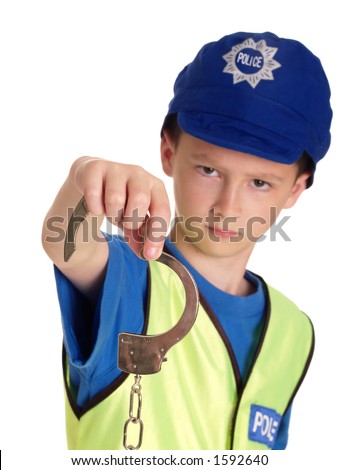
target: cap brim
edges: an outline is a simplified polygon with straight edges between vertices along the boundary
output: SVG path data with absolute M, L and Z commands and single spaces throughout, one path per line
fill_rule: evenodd
M 205 141 L 222 147 L 250 154 L 283 164 L 291 164 L 296 162 L 300 157 L 304 150 L 281 136 L 261 127 L 252 125 L 251 123 L 213 114 L 184 111 L 177 114 L 178 123 L 181 129 L 188 134 Z

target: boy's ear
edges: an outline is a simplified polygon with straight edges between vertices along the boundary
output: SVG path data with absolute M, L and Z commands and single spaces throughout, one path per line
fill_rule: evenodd
M 164 172 L 167 176 L 172 176 L 172 158 L 175 150 L 175 146 L 172 138 L 167 130 L 164 130 L 161 138 L 161 142 L 160 147 L 162 167 Z
M 284 208 L 289 208 L 293 207 L 302 193 L 307 187 L 307 181 L 311 174 L 310 172 L 304 172 L 298 176 L 291 190 L 288 198 L 284 206 Z

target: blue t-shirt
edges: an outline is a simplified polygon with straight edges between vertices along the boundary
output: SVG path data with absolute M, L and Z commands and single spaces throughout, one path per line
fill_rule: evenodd
M 117 366 L 118 335 L 121 331 L 141 333 L 144 325 L 144 316 L 147 300 L 147 263 L 136 256 L 130 249 L 120 236 L 107 236 L 109 251 L 109 259 L 104 284 L 95 309 L 92 308 L 89 302 L 55 266 L 55 273 L 58 295 L 61 309 L 65 348 L 67 352 L 72 387 L 76 392 L 76 401 L 79 406 L 83 406 L 86 402 L 113 382 L 121 373 Z M 239 297 L 228 294 L 213 286 L 188 263 L 173 243 L 167 240 L 166 245 L 170 252 L 185 265 L 193 276 L 200 291 L 214 312 L 227 337 L 237 363 L 240 376 L 244 383 L 262 332 L 265 312 L 265 297 L 260 279 L 253 274 L 247 271 L 244 276 L 256 288 L 253 294 L 243 297 Z M 287 442 L 291 406 L 282 419 L 274 449 L 285 449 Z

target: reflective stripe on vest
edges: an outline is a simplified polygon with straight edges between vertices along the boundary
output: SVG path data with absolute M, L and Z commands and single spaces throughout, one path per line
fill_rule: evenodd
M 225 334 L 207 303 L 202 297 L 196 324 L 185 338 L 170 350 L 160 372 L 142 377 L 142 418 L 144 425 L 142 450 L 174 449 L 267 449 L 273 447 L 280 420 L 294 397 L 303 379 L 312 356 L 313 348 L 313 330 L 310 320 L 289 300 L 269 286 L 266 290 L 267 314 L 263 333 L 246 383 L 243 389 L 234 356 Z M 91 400 L 84 408 L 80 409 L 73 400 L 65 360 L 66 406 L 66 420 L 68 447 L 72 449 L 123 449 L 123 426 L 128 417 L 130 389 L 135 377 L 124 373 L 109 387 Z M 171 328 L 179 319 L 184 307 L 184 289 L 176 274 L 165 265 L 155 262 L 150 262 L 151 295 L 148 315 L 147 334 L 161 333 Z M 130 441 L 139 442 L 136 437 Z

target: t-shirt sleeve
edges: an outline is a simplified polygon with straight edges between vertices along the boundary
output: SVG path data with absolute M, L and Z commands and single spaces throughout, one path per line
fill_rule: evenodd
M 120 236 L 106 236 L 109 248 L 109 256 L 105 279 L 100 294 L 97 305 L 93 308 L 85 297 L 67 278 L 59 269 L 55 266 L 55 276 L 61 313 L 64 341 L 72 384 L 81 396 L 80 401 L 84 402 L 108 385 L 121 373 L 117 366 L 117 356 L 118 334 L 123 331 L 136 333 L 140 333 L 143 329 L 147 287 L 147 263 L 137 257 L 129 248 Z

